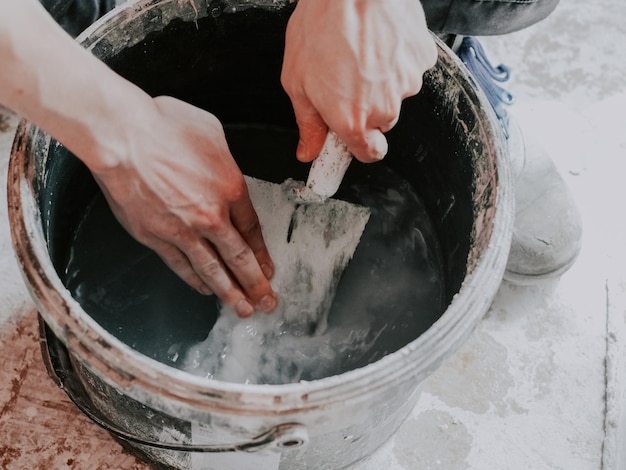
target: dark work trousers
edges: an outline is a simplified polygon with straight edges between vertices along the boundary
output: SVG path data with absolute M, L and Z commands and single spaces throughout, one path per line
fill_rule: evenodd
M 468 36 L 478 36 L 499 35 L 521 30 L 547 17 L 556 7 L 559 0 L 422 0 L 428 26 L 434 33 Z
M 474 36 L 499 35 L 523 29 L 543 19 L 553 11 L 559 0 L 422 0 L 429 28 L 435 33 Z M 94 21 L 115 6 L 115 0 L 40 0 L 57 22 L 72 35 L 76 36 Z

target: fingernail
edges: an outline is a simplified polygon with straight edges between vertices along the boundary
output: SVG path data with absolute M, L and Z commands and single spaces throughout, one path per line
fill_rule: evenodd
M 262 311 L 266 313 L 270 313 L 271 312 L 275 309 L 277 304 L 277 300 L 275 296 L 271 295 L 264 295 L 266 296 L 262 297 L 259 303 L 259 306 Z
M 200 288 L 200 292 L 204 295 L 209 295 L 213 294 L 213 291 L 206 285 L 202 285 Z
M 274 273 L 273 267 L 270 265 L 266 263 L 264 263 L 260 265 L 263 273 L 267 279 L 271 279 Z
M 243 317 L 247 317 L 251 316 L 254 312 L 254 309 L 250 303 L 246 300 L 242 299 L 237 303 L 236 307 L 236 311 L 238 316 Z

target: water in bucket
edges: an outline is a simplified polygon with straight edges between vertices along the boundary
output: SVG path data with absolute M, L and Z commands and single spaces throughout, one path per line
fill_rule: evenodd
M 343 274 L 328 319 L 328 326 L 322 334 L 301 331 L 274 315 L 257 314 L 248 319 L 241 319 L 223 310 L 215 297 L 202 296 L 184 284 L 152 251 L 133 240 L 115 220 L 101 194 L 88 206 L 75 234 L 65 272 L 65 284 L 91 317 L 114 335 L 138 351 L 163 363 L 204 377 L 239 383 L 288 383 L 336 375 L 371 363 L 409 343 L 432 325 L 445 308 L 440 252 L 431 222 L 421 201 L 403 178 L 385 166 L 356 164 L 349 171 L 337 197 L 370 208 L 371 215 L 354 256 Z M 236 158 L 277 161 L 293 159 L 297 134 L 291 130 L 253 126 L 229 126 L 226 130 L 231 149 Z

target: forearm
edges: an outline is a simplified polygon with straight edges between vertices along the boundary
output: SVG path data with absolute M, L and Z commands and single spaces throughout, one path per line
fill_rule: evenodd
M 228 147 L 221 124 L 214 115 L 174 98 L 158 97 L 154 99 L 137 87 L 113 72 L 64 33 L 35 0 L 0 0 L 0 101 L 41 127 L 67 147 L 89 167 L 119 222 L 138 240 L 156 251 L 173 270 L 191 286 L 203 293 L 213 292 L 242 316 L 250 316 L 256 308 L 268 312 L 276 307 L 276 297 L 266 276 L 272 276 L 273 265 L 262 236 L 261 229 L 242 175 Z
M 128 140 L 124 135 L 128 128 L 125 124 L 147 119 L 154 105 L 150 97 L 132 84 L 120 77 L 76 43 L 55 23 L 36 0 L 1 0 L 0 8 L 0 102 L 35 123 L 62 143 L 80 158 L 91 170 L 100 171 L 119 164 L 127 153 L 124 147 Z

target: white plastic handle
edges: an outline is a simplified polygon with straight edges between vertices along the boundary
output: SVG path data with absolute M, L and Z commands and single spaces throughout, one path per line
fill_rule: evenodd
M 345 143 L 333 131 L 329 131 L 323 147 L 318 157 L 314 160 L 310 169 L 306 185 L 308 189 L 323 199 L 331 197 L 336 193 L 353 158 Z

